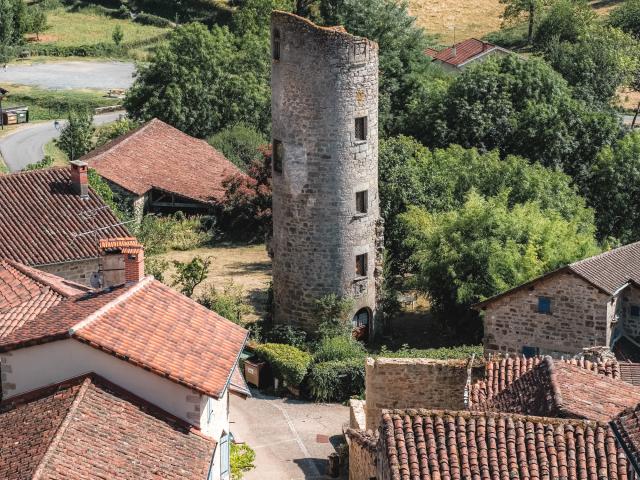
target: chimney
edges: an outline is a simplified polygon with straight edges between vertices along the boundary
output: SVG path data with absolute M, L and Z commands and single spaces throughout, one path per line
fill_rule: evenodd
M 125 283 L 136 283 L 140 281 L 144 278 L 144 248 L 139 248 L 134 251 L 130 251 L 124 254 L 125 272 Z
M 85 161 L 75 160 L 70 162 L 71 164 L 71 179 L 72 185 L 74 192 L 82 198 L 88 198 L 88 165 Z

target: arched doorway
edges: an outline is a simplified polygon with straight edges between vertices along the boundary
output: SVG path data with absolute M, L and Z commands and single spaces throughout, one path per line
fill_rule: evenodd
M 357 311 L 353 317 L 352 320 L 353 335 L 355 339 L 362 341 L 367 341 L 369 336 L 369 330 L 372 316 L 370 308 L 364 307 Z

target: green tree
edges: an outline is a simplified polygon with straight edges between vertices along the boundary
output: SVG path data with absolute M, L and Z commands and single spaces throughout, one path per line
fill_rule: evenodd
M 251 312 L 251 307 L 247 304 L 244 292 L 241 286 L 235 285 L 232 280 L 224 285 L 222 289 L 217 288 L 212 284 L 206 286 L 203 292 L 197 300 L 200 304 L 213 311 L 225 318 L 237 324 L 243 325 L 243 317 Z
M 596 210 L 596 215 L 598 229 L 602 238 L 615 237 L 623 243 L 628 243 L 640 240 L 640 131 L 635 131 L 626 135 L 615 144 L 602 150 L 592 171 L 589 183 L 588 196 L 589 202 Z
M 39 35 L 48 29 L 50 27 L 47 23 L 47 15 L 45 9 L 41 7 L 32 7 L 31 13 L 29 19 L 29 32 L 36 34 L 36 39 L 39 40 Z
M 118 23 L 114 28 L 112 34 L 112 38 L 115 45 L 118 46 L 121 44 L 124 37 L 124 33 L 122 27 Z
M 613 26 L 633 35 L 637 38 L 640 38 L 640 0 L 626 0 L 614 8 L 609 15 L 609 23 Z
M 564 41 L 575 42 L 595 24 L 597 15 L 588 3 L 584 0 L 556 0 L 551 6 L 540 21 L 536 29 L 534 39 L 534 44 L 537 49 L 545 49 L 554 41 Z
M 71 110 L 68 116 L 68 121 L 66 125 L 62 130 L 59 138 L 57 144 L 67 155 L 70 160 L 75 160 L 87 153 L 92 149 L 92 138 L 94 130 L 93 123 L 93 118 L 91 114 L 85 111 Z
M 415 267 L 415 286 L 428 295 L 436 314 L 445 314 L 454 322 L 466 323 L 469 305 L 571 262 L 597 253 L 598 249 L 593 233 L 595 228 L 585 229 L 584 225 L 563 218 L 561 214 L 550 209 L 542 209 L 539 202 L 525 202 L 510 206 L 507 191 L 487 199 L 472 189 L 461 208 L 439 213 L 432 213 L 414 206 L 401 216 L 408 228 L 407 244 L 414 251 L 411 259 Z
M 101 146 L 125 134 L 138 127 L 138 123 L 130 119 L 125 117 L 114 122 L 100 127 L 97 130 L 96 148 Z
M 203 282 L 207 277 L 210 265 L 212 261 L 211 257 L 204 258 L 196 255 L 190 262 L 181 262 L 176 260 L 172 261 L 176 271 L 173 277 L 173 286 L 180 287 L 180 292 L 189 297 L 193 295 L 195 288 Z
M 191 135 L 202 138 L 228 125 L 243 121 L 265 130 L 269 128 L 269 117 L 270 93 L 268 79 L 269 66 L 268 45 L 267 40 L 249 36 L 239 39 L 226 28 L 214 27 L 210 33 L 204 25 L 194 23 L 176 28 L 168 41 L 157 48 L 148 65 L 140 67 L 135 81 L 125 99 L 125 107 L 133 119 L 144 121 L 156 117 Z
M 260 147 L 264 147 L 270 143 L 267 137 L 260 132 L 250 126 L 243 123 L 239 123 L 225 128 L 208 138 L 208 143 L 221 152 L 232 162 L 245 172 L 253 162 L 262 158 L 264 154 L 260 151 Z
M 314 314 L 318 318 L 319 322 L 318 332 L 322 338 L 326 338 L 340 336 L 350 336 L 352 329 L 351 320 L 348 316 L 354 305 L 354 301 L 350 298 L 340 297 L 334 294 L 329 294 L 320 298 L 315 301 Z
M 538 17 L 542 12 L 545 6 L 549 4 L 548 0 L 500 0 L 500 3 L 505 4 L 505 9 L 503 13 L 503 20 L 507 23 L 519 23 L 523 17 L 526 17 L 528 25 L 527 41 L 530 45 L 533 39 L 534 29 Z

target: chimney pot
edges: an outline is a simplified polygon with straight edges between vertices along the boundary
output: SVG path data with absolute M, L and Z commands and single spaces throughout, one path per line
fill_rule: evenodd
M 74 192 L 82 198 L 88 198 L 89 194 L 88 189 L 89 185 L 88 180 L 88 165 L 86 162 L 79 160 L 70 161 L 71 167 L 71 179 Z

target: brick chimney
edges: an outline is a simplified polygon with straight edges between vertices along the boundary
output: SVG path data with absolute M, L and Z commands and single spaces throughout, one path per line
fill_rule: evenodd
M 125 262 L 125 283 L 136 283 L 144 278 L 144 248 L 140 248 L 136 251 L 132 251 L 128 253 L 124 253 Z
M 88 198 L 88 190 L 89 186 L 88 179 L 88 163 L 78 160 L 70 161 L 71 167 L 71 177 L 72 187 L 75 193 L 82 198 Z

